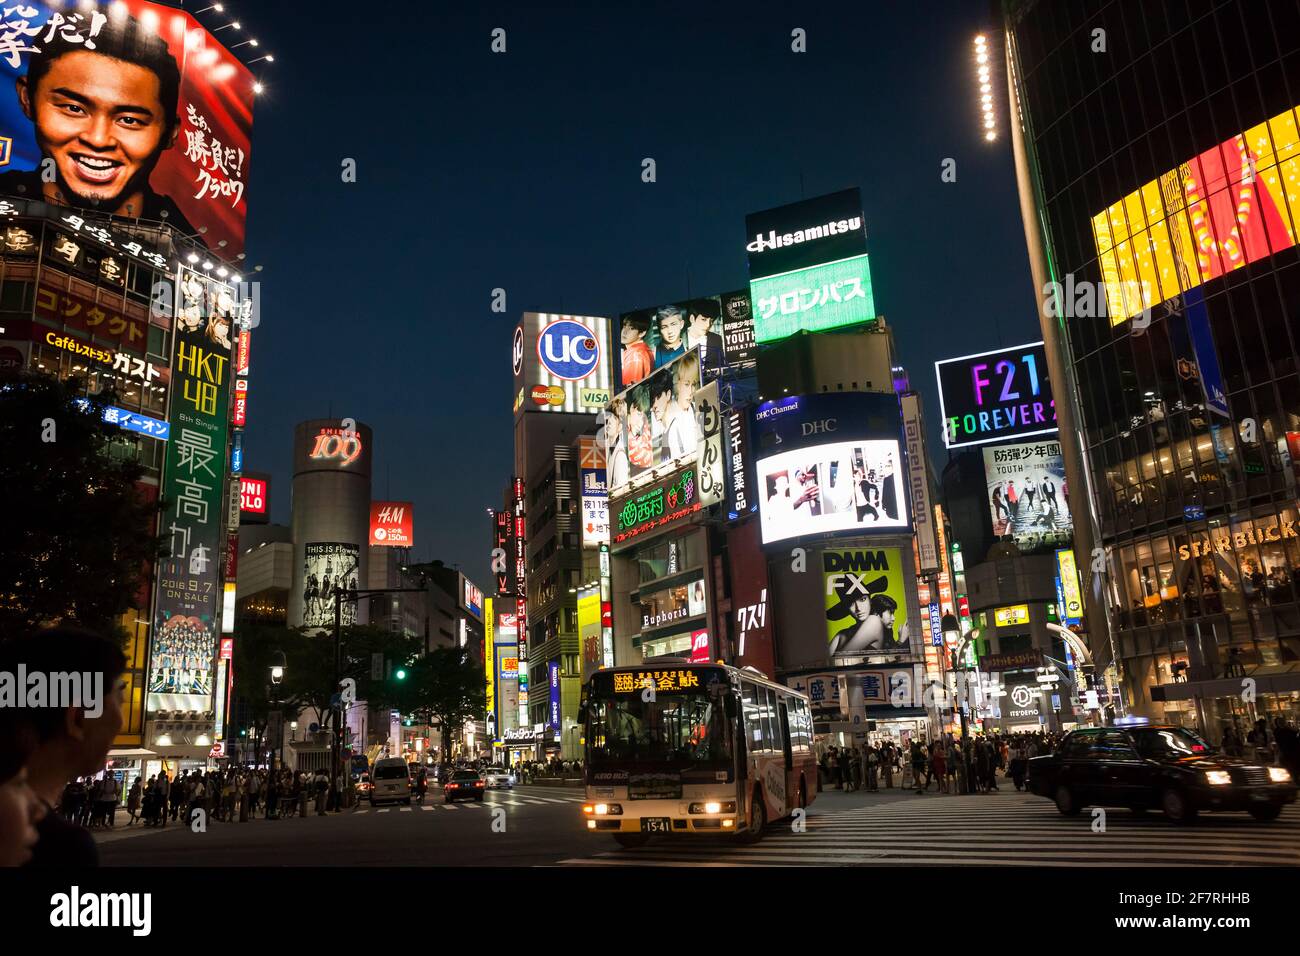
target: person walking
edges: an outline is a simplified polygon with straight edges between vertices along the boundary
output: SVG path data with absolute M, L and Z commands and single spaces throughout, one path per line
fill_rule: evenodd
M 327 816 L 326 805 L 329 790 L 329 780 L 325 771 L 322 767 L 317 772 L 313 782 L 315 797 L 315 811 L 317 816 Z
M 128 792 L 127 801 L 127 808 L 129 816 L 127 826 L 133 825 L 137 821 L 142 799 L 142 792 L 140 777 L 137 776 Z
M 157 782 L 157 790 L 158 800 L 156 810 L 157 814 L 158 826 L 165 827 L 169 804 L 171 789 L 171 781 L 165 768 L 159 772 Z
M 934 741 L 931 745 L 931 779 L 936 780 L 936 792 L 948 793 L 946 778 L 946 759 L 943 745 L 941 741 Z M 927 780 L 927 790 L 929 785 Z
M 867 771 L 867 788 L 869 792 L 878 792 L 879 755 L 878 748 L 872 744 L 868 744 L 866 749 Z

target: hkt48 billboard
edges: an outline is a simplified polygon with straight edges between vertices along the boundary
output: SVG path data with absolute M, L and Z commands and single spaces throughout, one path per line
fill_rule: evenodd
M 515 410 L 595 414 L 612 398 L 612 371 L 608 345 L 609 323 L 608 318 L 527 312 L 516 329 L 512 346 L 512 363 L 516 393 Z
M 245 190 L 249 170 L 254 80 L 249 70 L 190 15 L 162 4 L 131 0 L 71 4 L 28 0 L 0 7 L 0 192 L 60 205 L 93 208 L 116 216 L 166 222 L 229 259 L 243 252 L 246 215 Z

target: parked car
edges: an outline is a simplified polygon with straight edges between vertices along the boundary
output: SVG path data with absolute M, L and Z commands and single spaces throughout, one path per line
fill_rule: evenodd
M 511 789 L 516 785 L 516 778 L 514 772 L 508 768 L 492 766 L 481 772 L 487 789 L 498 789 L 502 788 Z
M 1258 821 L 1276 820 L 1285 805 L 1296 801 L 1297 787 L 1286 768 L 1269 766 L 1223 755 L 1190 730 L 1174 725 L 1149 725 L 1132 728 L 1086 728 L 1069 733 L 1055 753 L 1028 761 L 1028 788 L 1034 793 L 1054 800 L 1060 813 L 1073 816 L 1088 806 L 1121 806 L 1140 812 L 1159 807 L 1173 822 L 1191 823 L 1201 811 L 1247 811 Z
M 477 771 L 463 769 L 453 771 L 444 785 L 444 802 L 452 803 L 459 799 L 474 799 L 482 802 L 486 786 L 486 782 Z

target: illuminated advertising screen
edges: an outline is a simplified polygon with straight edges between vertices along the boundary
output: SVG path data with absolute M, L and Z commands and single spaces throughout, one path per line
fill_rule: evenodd
M 337 592 L 355 590 L 359 588 L 358 574 L 360 549 L 355 545 L 344 543 L 307 543 L 305 547 L 304 570 L 304 600 L 303 627 L 333 627 Z M 341 604 L 341 626 L 350 626 L 356 623 L 356 601 L 343 600 Z
M 852 188 L 754 213 L 746 216 L 746 251 L 751 281 L 826 263 L 852 258 L 866 253 L 866 237 L 860 190 Z
M 753 409 L 747 405 L 728 409 L 725 420 L 725 474 L 728 518 L 733 521 L 756 510 L 758 505 L 753 492 L 752 455 L 749 432 Z
M 241 521 L 243 515 L 266 516 L 269 510 L 269 482 L 265 479 L 246 476 L 240 476 L 239 481 Z
M 905 589 L 905 562 L 913 556 L 897 548 L 823 552 L 822 556 L 829 659 L 908 651 L 910 636 Z
M 761 344 L 782 339 L 800 331 L 824 331 L 876 320 L 876 315 L 868 257 L 864 255 L 752 281 L 750 290 L 756 343 Z
M 610 321 L 603 317 L 525 312 L 516 330 L 512 347 L 512 362 L 515 390 L 523 393 L 522 412 L 596 413 L 610 400 L 614 391 L 609 343 Z
M 593 436 L 582 436 L 579 440 L 580 491 L 582 523 L 582 544 L 584 548 L 595 549 L 609 542 L 609 502 L 606 481 L 606 450 L 603 441 Z
M 503 602 L 494 602 L 495 625 L 493 630 L 495 643 L 502 645 L 517 645 L 518 631 L 517 614 L 501 610 L 506 607 L 513 607 L 513 603 L 508 601 Z
M 137 354 L 145 354 L 148 344 L 148 314 L 146 305 L 133 302 L 96 301 L 97 297 L 84 296 L 64 287 L 70 281 L 52 270 L 45 272 L 37 284 L 33 307 L 35 317 L 118 348 Z
M 228 404 L 230 396 L 230 343 L 223 347 L 204 332 L 177 321 L 172 369 L 175 388 L 170 406 L 171 437 L 166 447 L 162 495 L 168 503 L 159 526 L 166 529 L 168 556 L 159 560 L 148 686 L 147 710 L 212 712 L 221 592 L 219 582 L 223 516 L 228 504 L 225 486 L 228 445 Z
M 549 728 L 555 740 L 559 741 L 561 732 L 561 703 L 560 670 L 558 661 L 548 661 L 549 708 Z
M 1146 309 L 1296 244 L 1293 222 L 1300 221 L 1300 194 L 1295 185 L 1300 174 L 1300 135 L 1294 109 L 1289 109 L 1209 148 L 1133 191 L 1093 217 L 1092 228 L 1106 294 L 1105 306 L 1112 325 L 1118 325 Z
M 906 476 L 901 448 L 901 424 L 898 401 L 893 394 L 857 393 L 835 393 L 793 397 L 760 405 L 754 415 L 755 470 L 763 543 L 767 544 L 807 535 L 909 530 L 911 524 L 905 488 Z
M 724 364 L 747 364 L 753 361 L 753 324 L 750 312 L 748 291 L 743 290 L 718 296 L 707 296 L 621 314 L 619 322 L 619 388 L 626 388 L 643 380 L 653 372 L 692 350 L 698 350 L 705 380 L 711 379 Z
M 583 676 L 584 680 L 603 663 L 601 627 L 602 610 L 599 590 L 594 588 L 579 592 L 577 603 L 577 624 L 582 656 Z
M 698 426 L 700 439 L 696 459 L 698 467 L 700 503 L 704 507 L 708 507 L 723 500 L 725 493 L 723 443 L 723 424 L 718 382 L 714 381 L 696 391 L 692 403 L 695 420 Z
M 243 252 L 246 214 L 245 189 L 249 170 L 254 78 L 250 71 L 189 14 L 169 6 L 137 0 L 89 1 L 75 4 L 28 0 L 2 9 L 0 31 L 7 42 L 0 56 L 0 85 L 9 93 L 0 99 L 0 194 L 43 199 L 46 203 L 99 211 L 123 218 L 165 222 L 229 260 Z M 89 154 L 82 145 L 100 121 L 120 124 L 128 114 L 133 120 L 128 134 L 121 133 Z M 48 157 L 52 176 L 41 173 Z
M 641 476 L 656 470 L 664 471 L 697 459 L 704 438 L 702 425 L 697 416 L 696 394 L 700 387 L 700 360 L 697 352 L 691 351 L 650 374 L 646 379 L 621 393 L 609 403 L 605 415 L 605 437 L 607 448 L 607 481 L 610 497 L 620 496 Z
M 1038 548 L 1066 544 L 1072 542 L 1073 526 L 1066 493 L 1065 467 L 1059 440 L 1050 439 L 1041 441 L 986 447 L 982 448 L 987 489 L 986 499 L 995 537 L 1012 536 L 1021 550 L 1027 553 Z
M 1029 608 L 1026 604 L 998 608 L 994 609 L 994 626 L 1001 627 L 1028 624 L 1030 620 Z
M 1013 347 L 935 362 L 946 447 L 953 449 L 1057 432 L 1057 417 L 1043 342 Z
M 376 501 L 371 503 L 369 541 L 372 546 L 405 547 L 413 547 L 413 504 L 409 502 Z
M 908 393 L 900 396 L 908 465 L 910 496 L 913 506 L 913 516 L 918 550 L 919 570 L 925 572 L 937 571 L 940 567 L 937 538 L 934 527 L 934 516 L 931 502 L 929 477 L 925 453 L 925 440 L 922 422 L 920 397 L 915 393 Z
M 484 614 L 484 598 L 482 590 L 468 579 L 462 576 L 462 604 L 470 613 L 481 620 Z

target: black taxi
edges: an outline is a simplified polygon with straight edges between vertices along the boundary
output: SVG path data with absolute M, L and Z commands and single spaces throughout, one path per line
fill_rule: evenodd
M 1173 822 L 1190 823 L 1200 811 L 1247 811 L 1258 821 L 1276 820 L 1285 805 L 1296 801 L 1297 787 L 1288 770 L 1223 755 L 1190 730 L 1176 725 L 1147 725 L 1135 727 L 1084 728 L 1069 733 L 1054 754 L 1032 758 L 1028 764 L 1028 788 L 1034 793 L 1054 800 L 1060 813 L 1073 816 L 1088 806 L 1126 806 L 1138 812 L 1158 808 Z

